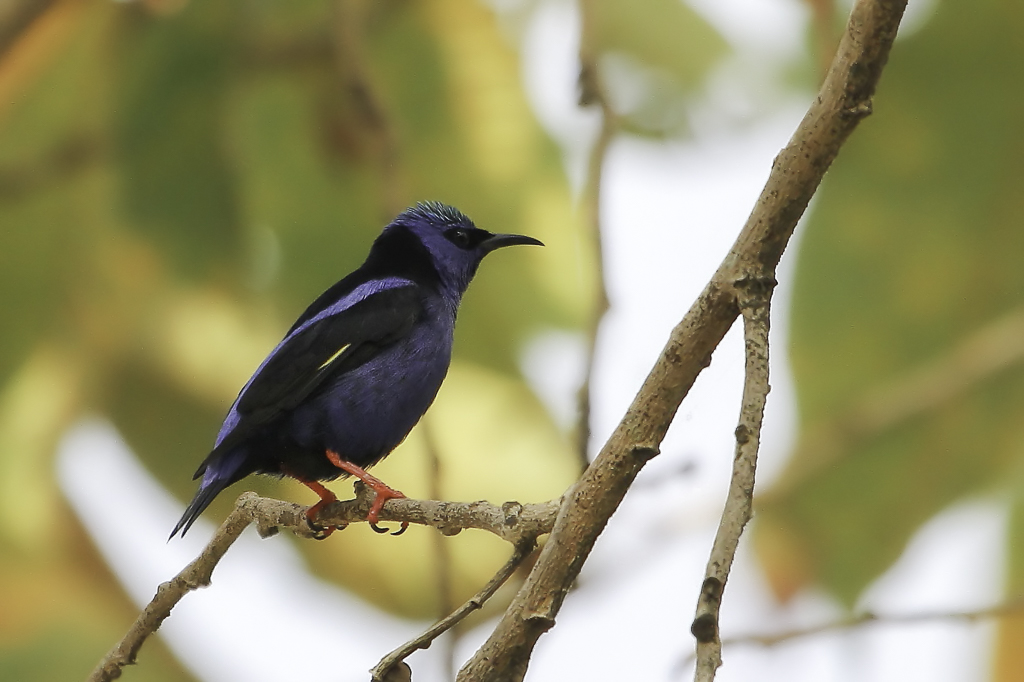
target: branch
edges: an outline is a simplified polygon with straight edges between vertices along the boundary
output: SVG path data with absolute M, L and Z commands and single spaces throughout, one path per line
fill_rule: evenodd
M 156 594 L 120 642 L 111 649 L 89 676 L 88 682 L 105 682 L 119 678 L 125 666 L 134 664 L 139 650 L 147 638 L 156 631 L 177 603 L 188 593 L 210 584 L 213 571 L 233 543 L 250 524 L 255 522 L 261 537 L 270 537 L 283 528 L 302 538 L 318 538 L 318 533 L 310 528 L 305 513 L 308 507 L 258 496 L 250 491 L 239 496 L 233 510 L 215 533 L 200 555 L 176 576 L 158 587 Z M 516 545 L 517 553 L 535 545 L 537 536 L 550 532 L 558 506 L 557 502 L 523 505 L 517 502 L 507 502 L 499 507 L 483 501 L 462 503 L 402 499 L 389 501 L 379 516 L 384 521 L 403 521 L 436 527 L 444 535 L 454 535 L 467 528 L 486 530 Z M 375 494 L 358 481 L 355 485 L 356 499 L 331 503 L 317 519 L 325 525 L 345 526 L 349 523 L 364 521 Z M 442 623 L 454 618 L 453 625 L 475 607 L 464 606 Z
M 722 598 L 742 532 L 752 515 L 753 497 L 758 449 L 765 405 L 769 389 L 768 339 L 771 295 L 776 282 L 749 281 L 745 283 L 745 294 L 741 303 L 744 326 L 745 350 L 745 378 L 740 419 L 735 432 L 736 448 L 728 495 L 709 559 L 691 630 L 697 641 L 696 682 L 711 682 L 721 662 L 721 642 L 719 638 L 719 612 Z
M 388 675 L 392 668 L 417 650 L 428 648 L 435 639 L 455 626 L 472 612 L 481 608 L 514 573 L 531 554 L 537 545 L 535 539 L 528 539 L 517 544 L 512 555 L 506 563 L 477 594 L 449 615 L 441 620 L 421 635 L 406 643 L 386 656 L 370 671 L 372 682 L 386 682 Z
M 261 535 L 272 535 L 277 525 L 286 525 L 297 520 L 296 505 L 261 498 L 248 491 L 239 497 L 233 510 L 198 557 L 172 579 L 160 585 L 154 597 L 123 638 L 101 661 L 88 678 L 88 682 L 104 682 L 119 678 L 125 666 L 134 664 L 139 650 L 147 638 L 158 629 L 174 607 L 187 593 L 210 584 L 212 572 L 229 548 L 249 524 L 258 519 Z M 307 533 L 311 538 L 312 532 L 307 526 Z
M 523 504 L 513 501 L 503 503 L 500 507 L 485 501 L 478 501 L 465 503 L 402 498 L 387 501 L 379 516 L 381 521 L 405 522 L 434 527 L 445 536 L 453 536 L 466 529 L 485 530 L 514 545 L 550 532 L 559 506 L 559 500 L 542 503 Z M 357 498 L 332 503 L 321 512 L 316 521 L 322 525 L 344 526 L 350 523 L 365 521 L 375 494 L 359 481 L 354 484 Z M 292 524 L 280 524 L 295 532 L 306 526 L 305 515 L 306 506 L 293 505 L 301 517 Z
M 844 37 L 823 86 L 794 135 L 775 160 L 770 177 L 739 237 L 703 292 L 676 328 L 622 421 L 589 468 L 564 497 L 550 537 L 532 571 L 488 640 L 459 672 L 459 681 L 522 680 L 537 639 L 550 629 L 564 599 L 598 537 L 639 471 L 657 451 L 681 402 L 739 313 L 739 283 L 774 281 L 775 270 L 797 222 L 838 151 L 860 120 L 871 113 L 871 101 L 906 5 L 905 0 L 860 0 L 854 8 Z

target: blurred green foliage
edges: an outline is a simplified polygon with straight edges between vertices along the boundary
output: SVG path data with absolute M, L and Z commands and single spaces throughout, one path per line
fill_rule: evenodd
M 485 266 L 462 306 L 453 369 L 426 423 L 377 471 L 414 497 L 438 492 L 448 499 L 540 500 L 558 496 L 576 476 L 576 455 L 518 373 L 518 349 L 530 335 L 546 328 L 576 328 L 589 316 L 596 270 L 556 147 L 539 128 L 524 95 L 516 46 L 488 6 L 474 0 L 285 2 L 254 0 L 218 2 L 61 0 L 50 4 L 0 50 L 0 395 L 0 679 L 31 680 L 80 678 L 127 628 L 134 611 L 62 499 L 54 479 L 53 450 L 62 432 L 85 413 L 111 418 L 148 469 L 184 502 L 193 494 L 191 474 L 209 449 L 221 418 L 250 374 L 309 300 L 360 263 L 373 239 L 396 212 L 418 200 L 435 199 L 458 205 L 485 229 L 538 236 L 548 247 L 501 255 Z M 300 543 L 314 570 L 401 614 L 433 617 L 438 611 L 432 530 L 414 529 L 395 542 L 354 527 L 324 543 Z M 680 92 L 695 89 L 723 48 L 715 33 L 679 3 L 653 0 L 641 11 L 608 1 L 601 6 L 620 18 L 606 24 L 600 49 L 624 53 L 673 77 Z M 477 533 L 446 539 L 452 557 L 451 590 L 457 600 L 476 590 L 509 552 L 505 544 Z M 223 495 L 206 515 L 220 519 L 243 487 L 310 502 L 308 491 L 286 482 L 250 480 Z M 187 680 L 173 661 L 132 670 L 132 679 Z M 162 647 L 148 644 L 142 661 L 170 658 Z M 680 50 L 672 37 L 699 36 Z M 642 39 L 655 26 L 658 42 Z
M 593 49 L 604 72 L 604 84 L 625 130 L 642 135 L 661 136 L 683 132 L 687 127 L 687 99 L 691 91 L 702 86 L 708 73 L 728 52 L 724 39 L 693 10 L 678 0 L 645 0 L 642 11 L 637 11 L 637 3 L 627 0 L 587 0 L 592 30 Z
M 874 110 L 843 150 L 821 189 L 801 242 L 793 300 L 791 359 L 797 382 L 802 436 L 786 474 L 761 499 L 757 531 L 758 548 L 777 593 L 786 597 L 813 580 L 852 605 L 868 584 L 894 563 L 919 527 L 952 502 L 998 491 L 1021 505 L 1024 444 L 1024 273 L 1024 162 L 1024 92 L 1013 84 L 1024 78 L 1024 6 L 1017 3 L 941 2 L 919 32 L 898 39 L 876 95 Z M 1002 649 L 998 680 L 1024 679 L 1019 635 Z M 1024 589 L 1024 560 L 1017 549 L 1011 552 L 1010 597 Z M 1023 526 L 1016 522 L 1007 540 L 1011 549 L 1024 546 Z

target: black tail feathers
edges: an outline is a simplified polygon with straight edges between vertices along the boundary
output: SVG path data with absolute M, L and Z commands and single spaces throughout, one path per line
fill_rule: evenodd
M 215 498 L 231 482 L 218 479 L 216 479 L 207 484 L 205 480 L 167 539 L 172 539 L 181 531 L 182 538 L 196 520 Z
M 180 532 L 183 537 L 201 514 L 221 491 L 252 472 L 248 467 L 242 467 L 247 458 L 245 450 L 237 450 L 226 453 L 215 450 L 202 464 L 195 477 L 203 476 L 199 489 L 170 534 L 168 541 Z

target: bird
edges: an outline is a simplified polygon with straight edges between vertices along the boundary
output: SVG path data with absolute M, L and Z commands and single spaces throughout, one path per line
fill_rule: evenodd
M 387 500 L 405 496 L 365 471 L 391 453 L 406 437 L 432 403 L 450 367 L 455 323 L 460 303 L 483 258 L 494 250 L 515 245 L 544 245 L 541 241 L 525 235 L 492 233 L 479 228 L 457 208 L 434 201 L 421 202 L 399 214 L 375 239 L 363 264 L 322 293 L 303 312 L 246 383 L 231 406 L 216 437 L 213 448 L 192 477 L 201 484 L 168 538 L 184 534 L 221 491 L 252 473 L 295 478 L 319 495 L 321 500 L 307 510 L 310 526 L 323 531 L 315 522 L 318 512 L 337 497 L 319 482 L 350 476 L 361 478 L 376 494 L 367 519 L 376 531 L 380 511 Z

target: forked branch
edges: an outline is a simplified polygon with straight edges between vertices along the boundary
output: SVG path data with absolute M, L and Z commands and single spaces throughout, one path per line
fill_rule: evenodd
M 736 242 L 696 302 L 671 334 L 666 346 L 613 435 L 575 486 L 565 495 L 551 535 L 531 573 L 489 639 L 458 674 L 460 682 L 520 681 L 525 675 L 534 646 L 541 635 L 551 628 L 563 601 L 597 539 L 641 468 L 655 455 L 682 400 L 741 310 L 742 282 L 773 282 L 776 268 L 799 219 L 839 150 L 861 119 L 871 113 L 872 99 L 907 3 L 903 0 L 859 0 L 854 7 L 844 36 L 821 89 L 789 143 L 776 158 L 769 179 Z
M 479 592 L 452 613 L 438 622 L 422 634 L 406 643 L 386 656 L 370 671 L 372 682 L 387 682 L 388 673 L 399 663 L 417 650 L 429 647 L 434 640 L 454 627 L 472 612 L 481 608 L 514 573 L 530 555 L 536 547 L 536 540 L 526 539 L 515 546 L 514 552 L 505 564 Z
M 854 614 L 840 620 L 823 623 L 816 625 L 771 633 L 743 635 L 722 639 L 721 644 L 723 648 L 746 645 L 755 645 L 765 647 L 772 647 L 792 641 L 872 625 L 895 625 L 908 626 L 939 622 L 961 622 L 967 624 L 993 619 L 1019 615 L 1024 609 L 1024 599 L 1016 598 L 997 604 L 970 610 L 944 612 L 940 611 L 902 614 L 880 614 L 872 612 L 865 612 Z M 679 669 L 685 668 L 695 660 L 697 654 L 691 654 L 680 660 Z
M 710 682 L 721 664 L 721 643 L 719 635 L 719 612 L 724 591 L 743 529 L 752 517 L 754 483 L 762 422 L 769 387 L 768 343 L 770 302 L 775 280 L 742 282 L 740 307 L 743 318 L 745 349 L 745 377 L 740 418 L 735 433 L 735 454 L 727 498 L 706 570 L 691 631 L 697 642 L 696 682 Z
M 316 538 L 319 534 L 308 525 L 304 506 L 258 496 L 250 491 L 239 497 L 233 510 L 215 533 L 200 555 L 176 576 L 158 587 L 156 594 L 124 636 L 99 663 L 88 678 L 88 682 L 105 682 L 119 678 L 124 667 L 134 664 L 138 653 L 147 638 L 155 632 L 181 599 L 190 592 L 209 585 L 213 571 L 233 543 L 250 524 L 255 523 L 261 537 L 269 537 L 284 529 L 304 538 Z M 516 548 L 512 557 L 485 588 L 466 604 L 426 633 L 422 642 L 428 643 L 481 605 L 507 580 L 535 546 L 537 537 L 550 531 L 558 506 L 557 502 L 523 505 L 512 501 L 499 506 L 484 502 L 459 503 L 406 499 L 388 501 L 380 515 L 383 521 L 402 521 L 435 527 L 444 535 L 453 535 L 467 528 L 486 530 L 512 543 Z M 320 522 L 339 526 L 364 521 L 374 494 L 358 481 L 355 485 L 356 498 L 331 504 L 319 518 Z M 415 648 L 392 660 L 390 667 L 412 652 Z

